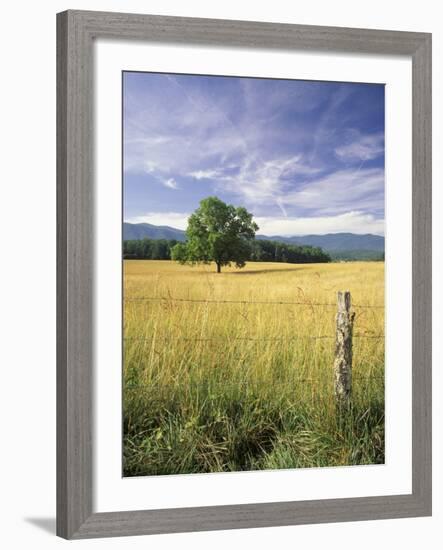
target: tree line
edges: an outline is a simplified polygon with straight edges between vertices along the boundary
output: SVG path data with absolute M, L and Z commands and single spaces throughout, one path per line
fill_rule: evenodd
M 306 245 L 294 245 L 272 240 L 253 240 L 249 245 L 249 256 L 248 261 L 273 262 L 298 263 L 323 263 L 331 261 L 331 257 L 320 248 Z M 155 239 L 144 238 L 140 240 L 125 240 L 123 243 L 123 258 L 130 259 L 169 260 L 173 258 L 172 250 L 177 244 L 181 244 L 177 240 Z
M 123 257 L 126 259 L 140 259 L 163 260 L 171 260 L 171 249 L 180 242 L 176 240 L 142 238 L 138 240 L 123 240 Z
M 307 245 L 294 245 L 272 240 L 256 240 L 252 243 L 250 261 L 297 263 L 325 263 L 331 261 L 331 257 L 319 247 Z

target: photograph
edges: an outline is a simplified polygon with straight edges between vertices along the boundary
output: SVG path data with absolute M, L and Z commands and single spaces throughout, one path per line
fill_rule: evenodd
M 443 185 L 431 185 L 443 180 L 443 38 L 442 5 L 429 1 L 398 4 L 375 0 L 363 10 L 350 0 L 299 2 L 206 2 L 199 0 L 36 2 L 26 0 L 2 5 L 3 74 L 2 105 L 4 226 L 2 396 L 2 546 L 7 550 L 64 550 L 72 540 L 72 550 L 262 550 L 291 548 L 313 550 L 435 550 L 443 546 L 443 399 L 443 337 Z
M 123 477 L 150 476 L 372 465 L 385 464 L 385 84 L 228 76 L 122 71 L 122 311 L 122 399 Z

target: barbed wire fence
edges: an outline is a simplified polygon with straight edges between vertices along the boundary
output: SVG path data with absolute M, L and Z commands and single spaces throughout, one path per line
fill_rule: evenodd
M 171 342 L 175 341 L 196 342 L 285 342 L 301 340 L 335 340 L 335 348 L 333 368 L 334 376 L 334 389 L 335 397 L 340 408 L 345 408 L 349 405 L 352 395 L 352 378 L 365 379 L 385 379 L 382 375 L 356 375 L 352 373 L 353 359 L 353 339 L 384 340 L 384 334 L 376 334 L 354 333 L 355 311 L 359 309 L 384 309 L 385 305 L 377 304 L 357 304 L 351 305 L 351 293 L 347 291 L 339 291 L 337 295 L 337 302 L 283 301 L 285 300 L 267 301 L 190 299 L 184 298 L 143 296 L 137 297 L 125 297 L 125 302 L 154 302 L 168 304 L 172 302 L 183 303 L 257 305 L 280 305 L 336 308 L 336 326 L 335 335 L 324 334 L 318 335 L 296 335 L 289 337 L 263 337 L 257 338 L 248 336 L 234 337 L 160 337 L 156 336 L 124 337 L 123 341 L 154 341 Z M 143 389 L 143 386 L 131 385 L 125 388 L 134 390 Z M 296 380 L 301 382 L 308 381 L 313 381 L 317 379 L 304 377 Z
M 129 297 L 125 298 L 125 302 L 141 302 L 145 301 L 152 302 L 165 302 L 163 303 L 174 302 L 201 303 L 210 304 L 226 304 L 275 305 L 294 305 L 322 307 L 337 307 L 337 303 L 301 301 L 266 301 L 230 300 L 219 300 L 197 299 L 166 297 L 157 297 L 141 296 L 139 297 Z M 384 309 L 385 305 L 354 304 L 353 309 L 365 308 L 374 309 Z

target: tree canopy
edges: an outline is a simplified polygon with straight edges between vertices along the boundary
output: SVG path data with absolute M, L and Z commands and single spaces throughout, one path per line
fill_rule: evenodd
M 239 268 L 243 267 L 251 254 L 251 244 L 255 236 L 255 232 L 259 229 L 252 216 L 244 207 L 237 207 L 225 203 L 216 197 L 209 197 L 200 201 L 200 206 L 189 218 L 186 233 L 188 242 L 175 245 L 171 250 L 171 258 L 183 264 L 187 263 L 191 264 L 215 262 L 219 274 L 223 266 L 228 266 L 234 263 Z

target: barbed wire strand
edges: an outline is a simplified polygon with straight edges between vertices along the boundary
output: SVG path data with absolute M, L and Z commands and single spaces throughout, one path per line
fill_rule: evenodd
M 266 337 L 262 338 L 246 337 L 212 337 L 208 338 L 192 337 L 128 337 L 123 338 L 124 341 L 150 341 L 154 340 L 167 341 L 179 341 L 202 342 L 220 341 L 224 342 L 235 341 L 295 341 L 301 339 L 317 340 L 324 339 L 335 339 L 335 336 L 326 335 L 310 336 L 300 335 L 302 336 L 286 337 Z M 384 339 L 384 335 L 371 335 L 357 334 L 352 336 L 353 338 L 366 339 Z
M 132 297 L 124 298 L 124 301 L 129 302 L 141 302 L 145 301 L 160 302 L 177 302 L 196 303 L 219 304 L 241 304 L 243 305 L 248 304 L 253 305 L 257 304 L 262 305 L 301 305 L 311 307 L 311 306 L 324 307 L 337 307 L 337 305 L 333 303 L 286 301 L 256 301 L 234 300 L 214 300 L 192 299 L 177 298 L 147 297 L 143 296 L 141 297 Z M 385 305 L 356 304 L 352 304 L 352 308 L 373 308 L 384 309 Z

